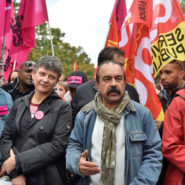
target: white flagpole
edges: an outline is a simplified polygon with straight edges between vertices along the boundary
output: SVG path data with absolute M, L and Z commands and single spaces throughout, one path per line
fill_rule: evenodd
M 51 30 L 49 22 L 49 19 L 48 22 L 48 26 L 50 37 L 51 48 L 52 52 L 52 56 L 55 56 L 54 49 L 53 41 L 52 36 Z
M 13 63 L 13 70 L 11 71 L 14 71 L 16 66 L 16 59 Z

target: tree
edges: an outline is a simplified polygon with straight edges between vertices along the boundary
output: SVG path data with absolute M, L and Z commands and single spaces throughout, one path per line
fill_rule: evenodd
M 55 55 L 56 56 L 61 60 L 63 67 L 63 72 L 67 78 L 73 70 L 73 67 L 75 59 L 78 61 L 78 70 L 80 70 L 84 72 L 88 75 L 88 79 L 93 79 L 94 71 L 94 64 L 90 64 L 90 59 L 86 53 L 84 51 L 82 47 L 76 47 L 72 46 L 68 43 L 63 41 L 65 34 L 66 33 L 62 33 L 60 29 L 58 28 L 51 28 L 53 42 Z M 32 60 L 37 61 L 41 56 L 46 55 L 52 55 L 50 39 L 49 34 L 47 27 L 47 23 L 41 25 L 36 28 L 36 45 L 34 49 L 30 52 L 29 59 Z
M 185 1 L 183 0 L 178 0 L 181 8 L 184 14 L 185 14 Z

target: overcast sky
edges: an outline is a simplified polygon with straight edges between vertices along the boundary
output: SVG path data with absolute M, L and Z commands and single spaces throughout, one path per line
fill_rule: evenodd
M 63 40 L 76 47 L 81 46 L 91 59 L 91 63 L 94 63 L 96 67 L 97 59 L 98 55 L 101 49 L 103 49 L 105 43 L 109 28 L 109 21 L 114 4 L 116 0 L 58 0 L 46 0 L 47 4 L 50 24 L 51 27 L 61 28 L 59 29 L 66 34 Z M 130 7 L 132 0 L 127 0 L 128 2 L 127 6 Z M 127 10 L 128 12 L 128 7 Z

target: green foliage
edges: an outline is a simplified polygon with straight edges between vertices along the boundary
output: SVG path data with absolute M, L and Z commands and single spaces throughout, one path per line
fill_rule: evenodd
M 184 14 L 185 14 L 185 1 L 183 0 L 178 0 L 181 8 Z
M 54 48 L 54 52 L 56 57 L 57 57 L 61 60 L 63 67 L 63 72 L 66 77 L 67 78 L 73 70 L 74 63 L 75 59 L 77 60 L 78 64 L 78 70 L 80 70 L 84 72 L 88 75 L 88 80 L 93 79 L 94 71 L 94 64 L 90 64 L 90 59 L 86 53 L 84 51 L 82 47 L 76 47 L 72 46 L 68 43 L 64 42 L 63 39 L 66 33 L 62 33 L 60 29 L 58 28 L 51 28 L 52 37 Z M 30 52 L 29 59 L 32 60 L 37 61 L 41 56 L 46 55 L 52 55 L 50 39 L 50 35 L 47 27 L 47 23 L 41 25 L 36 28 L 36 45 L 34 49 Z

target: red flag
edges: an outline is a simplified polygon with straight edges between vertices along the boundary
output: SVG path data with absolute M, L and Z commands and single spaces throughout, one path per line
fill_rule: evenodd
M 31 49 L 35 47 L 35 26 L 36 26 L 45 22 L 48 18 L 45 0 L 30 0 L 32 1 L 25 0 L 21 0 L 21 2 L 17 18 L 15 23 L 13 16 L 11 21 L 11 30 L 8 37 L 7 38 L 7 43 L 9 42 L 11 44 L 7 44 L 7 54 L 5 61 L 4 76 L 5 80 L 6 80 L 8 76 L 10 71 L 12 70 L 13 64 L 16 60 L 16 69 L 17 67 L 18 69 L 22 62 L 26 61 L 31 50 Z
M 78 70 L 77 65 L 77 60 L 75 58 L 74 67 L 74 71 L 77 71 Z
M 105 46 L 106 47 L 118 47 L 118 43 L 120 39 L 120 33 L 121 27 L 126 16 L 127 11 L 126 10 L 126 5 L 125 0 L 116 0 L 111 16 L 109 23 L 110 23 L 110 27 L 109 32 Z
M 128 14 L 127 19 L 124 24 L 121 31 L 121 39 L 119 45 L 125 52 L 125 57 L 127 61 L 126 72 L 126 76 L 127 82 L 135 85 L 140 97 L 140 102 L 150 110 L 155 120 L 163 120 L 164 115 L 163 112 L 162 107 L 155 90 L 155 85 L 153 75 L 152 55 L 150 37 L 150 28 L 152 24 L 152 18 L 153 6 L 152 1 L 143 0 L 143 1 L 138 0 L 134 0 L 134 1 Z

